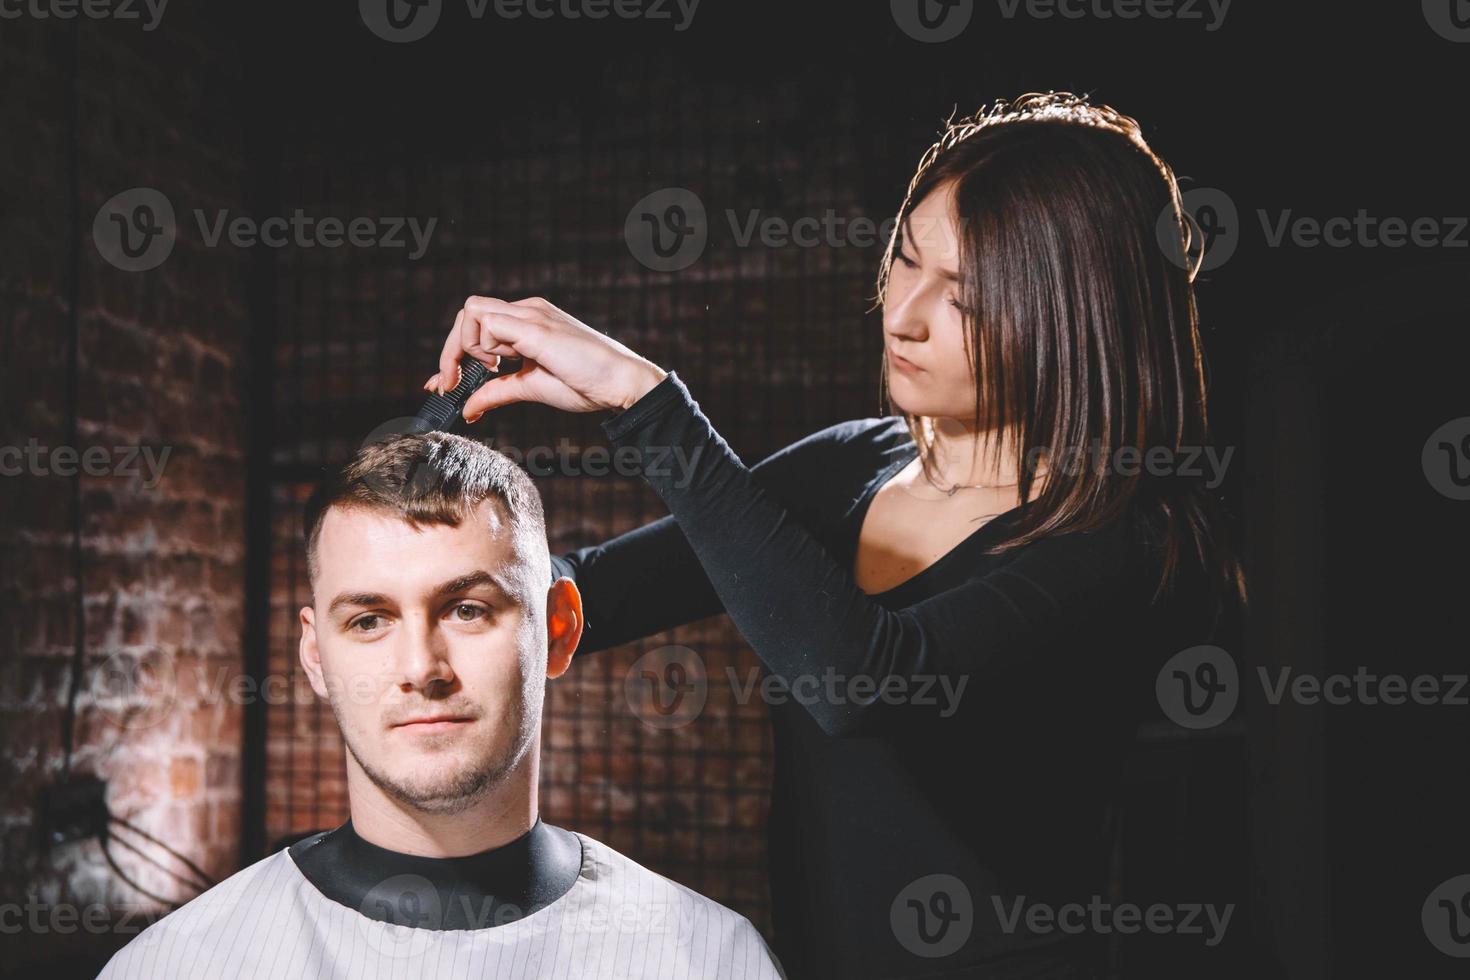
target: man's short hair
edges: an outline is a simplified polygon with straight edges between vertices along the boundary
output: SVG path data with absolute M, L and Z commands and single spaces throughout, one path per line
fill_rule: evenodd
M 306 503 L 303 524 L 309 574 L 313 583 L 319 570 L 318 545 L 324 517 L 331 507 L 363 508 L 393 515 L 417 528 L 430 523 L 456 527 L 484 500 L 493 499 L 510 525 L 519 555 L 530 565 L 528 582 L 551 579 L 542 498 L 527 473 L 507 456 L 483 444 L 461 436 L 440 432 L 397 435 L 363 446 L 352 460 L 320 481 Z

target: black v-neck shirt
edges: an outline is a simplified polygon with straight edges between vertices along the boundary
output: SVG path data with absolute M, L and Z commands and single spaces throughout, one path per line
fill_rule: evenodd
M 788 696 L 771 698 L 775 764 L 768 831 L 775 950 L 792 977 L 1082 977 L 1092 941 L 1061 930 L 1032 928 L 1027 909 L 1105 897 L 1105 805 L 1161 663 L 1197 637 L 1198 577 L 1161 605 L 1150 604 L 1160 566 L 1144 521 L 1129 513 L 1092 532 L 1054 536 L 1000 555 L 985 554 L 1023 514 L 1026 504 L 990 519 L 933 564 L 893 588 L 870 596 L 857 587 L 852 571 L 862 519 L 878 489 L 917 455 L 902 417 L 857 419 L 816 432 L 748 469 L 714 429 L 675 372 L 603 427 L 615 449 L 636 447 L 644 476 L 668 505 L 671 515 L 603 543 L 552 558 L 554 576 L 573 577 L 583 595 L 585 628 L 579 653 L 605 649 L 724 611 Z

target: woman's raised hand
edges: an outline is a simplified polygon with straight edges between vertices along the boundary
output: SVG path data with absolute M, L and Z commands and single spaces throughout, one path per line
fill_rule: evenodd
M 489 380 L 469 398 L 462 415 L 472 423 L 489 409 L 517 402 L 534 401 L 568 411 L 625 410 L 668 375 L 665 371 L 617 341 L 587 325 L 539 297 L 510 302 L 490 297 L 472 296 L 467 299 L 444 343 L 438 372 L 425 384 L 425 389 L 444 392 L 459 384 L 459 359 L 469 355 L 494 370 L 502 357 L 517 357 L 525 361 L 520 371 Z

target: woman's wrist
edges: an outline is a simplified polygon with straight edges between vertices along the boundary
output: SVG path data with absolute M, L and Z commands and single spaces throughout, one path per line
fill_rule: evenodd
M 625 411 L 665 380 L 669 373 L 651 362 L 645 362 L 631 380 L 620 402 L 610 407 L 616 412 Z

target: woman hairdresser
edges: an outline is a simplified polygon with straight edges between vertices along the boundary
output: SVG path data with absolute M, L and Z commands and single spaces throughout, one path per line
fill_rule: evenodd
M 524 357 L 523 370 L 489 381 L 465 406 L 466 419 L 518 400 L 614 414 L 602 423 L 612 445 L 653 461 L 681 451 L 693 466 L 644 469 L 671 515 L 604 543 L 553 558 L 554 574 L 573 577 L 584 598 L 587 649 L 607 648 L 724 611 L 771 674 L 800 693 L 771 708 L 776 737 L 769 848 L 776 951 L 791 977 L 1086 977 L 1096 956 L 1088 938 L 1026 913 L 1104 895 L 1104 809 L 1159 667 L 1168 656 L 1208 637 L 1215 615 L 1244 588 L 1211 498 L 1197 479 L 1118 462 L 1206 444 L 1206 393 L 1179 193 L 1171 169 L 1146 146 L 1136 121 L 1072 95 L 1026 95 L 950 125 L 920 161 L 878 276 L 890 417 L 849 420 L 803 438 L 750 468 L 731 451 L 681 379 L 541 299 L 469 298 L 449 335 L 432 388 L 457 384 L 459 358 Z M 1178 253 L 1160 246 L 1157 224 L 1171 215 Z

